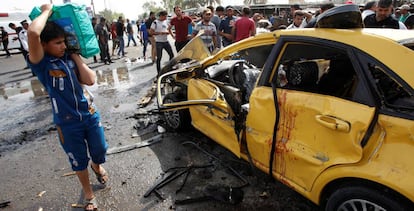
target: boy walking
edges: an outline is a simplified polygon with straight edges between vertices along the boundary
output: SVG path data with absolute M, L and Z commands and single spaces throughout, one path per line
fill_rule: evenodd
M 105 140 L 103 129 L 100 121 L 100 117 L 93 103 L 87 100 L 84 94 L 83 85 L 92 85 L 95 81 L 95 72 L 90 69 L 82 60 L 78 54 L 66 52 L 65 33 L 63 29 L 55 23 L 47 21 L 52 13 L 52 4 L 46 4 L 41 6 L 42 13 L 38 17 L 34 19 L 28 30 L 29 54 L 29 60 L 31 68 L 35 73 L 48 92 L 51 101 L 53 113 L 53 119 L 58 131 L 60 143 L 68 157 L 72 167 L 76 174 L 81 184 L 84 193 L 85 201 L 85 210 L 97 210 L 97 205 L 96 198 L 89 182 L 88 166 L 90 157 L 92 160 L 91 167 L 100 183 L 105 184 L 109 179 L 105 169 L 100 165 L 106 161 L 106 151 L 108 146 Z

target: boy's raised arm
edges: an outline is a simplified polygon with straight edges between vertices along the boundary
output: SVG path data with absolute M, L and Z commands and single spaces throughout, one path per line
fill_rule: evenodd
M 41 15 L 34 19 L 30 25 L 28 29 L 28 35 L 29 55 L 29 59 L 31 63 L 36 64 L 41 61 L 44 55 L 44 52 L 40 38 L 40 35 L 47 22 L 48 19 L 52 13 L 52 5 L 50 4 L 45 4 L 41 6 L 41 11 L 42 11 Z

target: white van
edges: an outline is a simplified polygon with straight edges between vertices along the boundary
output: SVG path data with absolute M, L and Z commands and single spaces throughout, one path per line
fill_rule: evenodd
M 21 48 L 20 43 L 18 40 L 18 35 L 17 35 L 15 30 L 14 30 L 9 27 L 9 23 L 14 23 L 17 27 L 21 26 L 20 22 L 24 20 L 30 20 L 28 16 L 29 13 L 25 12 L 9 12 L 5 13 L 0 13 L 0 26 L 3 26 L 6 31 L 8 32 L 8 36 L 9 40 L 8 49 L 11 50 L 15 49 L 17 50 Z M 3 46 L 1 41 L 0 44 L 0 51 L 4 51 Z M 1 55 L 4 52 L 0 52 Z

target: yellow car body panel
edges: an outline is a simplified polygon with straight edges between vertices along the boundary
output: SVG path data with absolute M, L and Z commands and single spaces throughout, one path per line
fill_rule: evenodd
M 273 88 L 269 86 L 256 86 L 249 97 L 245 134 L 236 134 L 235 130 L 234 113 L 222 93 L 217 94 L 218 87 L 211 81 L 198 77 L 188 80 L 188 101 L 206 102 L 205 104 L 188 106 L 194 127 L 239 157 L 249 161 L 248 151 L 255 166 L 265 172 L 269 173 L 269 161 L 273 158 L 272 175 L 279 180 L 317 204 L 321 203 L 323 190 L 333 181 L 350 178 L 372 181 L 392 189 L 414 202 L 414 165 L 412 160 L 414 153 L 414 120 L 380 113 L 375 120 L 376 108 L 350 100 L 321 94 L 280 88 L 276 89 L 278 101 L 275 106 Z M 326 40 L 345 44 L 362 51 L 379 61 L 390 69 L 412 88 L 414 87 L 414 62 L 414 50 L 400 46 L 407 41 L 414 43 L 414 30 L 362 29 L 351 30 L 331 29 L 302 29 L 300 30 L 278 30 L 274 32 L 257 35 L 228 46 L 216 54 L 204 59 L 200 63 L 202 69 L 226 59 L 233 53 L 243 49 L 259 46 L 275 44 L 283 38 L 290 38 L 289 43 L 296 42 L 292 37 Z M 369 126 L 374 119 L 375 127 L 365 146 L 361 143 L 367 133 Z M 276 118 L 279 118 L 275 142 L 275 153 L 271 156 L 272 142 Z M 269 83 L 277 73 L 280 54 L 271 68 Z M 241 143 L 242 136 L 245 135 L 247 151 Z M 376 50 L 376 44 L 387 51 Z M 277 117 L 276 106 L 281 116 Z M 279 51 L 283 52 L 283 46 Z
M 413 156 L 414 148 L 414 122 L 409 120 L 384 115 L 380 115 L 373 135 L 364 150 L 364 156 L 359 163 L 347 165 L 340 165 L 332 167 L 323 172 L 315 181 L 314 188 L 310 191 L 301 191 L 301 193 L 314 202 L 318 203 L 320 199 L 320 194 L 327 184 L 337 179 L 346 178 L 358 178 L 376 182 L 391 188 L 400 193 L 412 201 L 414 201 L 414 171 L 412 159 L 408 159 Z
M 234 115 L 227 105 L 223 96 L 221 96 L 213 103 L 207 106 L 204 105 L 200 106 L 193 106 L 189 108 L 192 119 L 192 125 L 200 131 L 212 139 L 217 141 L 217 142 L 237 156 L 240 157 L 240 148 L 234 128 L 234 121 L 231 120 Z M 198 79 L 190 79 L 188 83 L 188 100 L 213 98 L 214 94 L 214 89 L 217 87 L 212 83 L 206 80 Z
M 341 99 L 297 91 L 287 90 L 278 90 L 278 104 L 280 108 L 280 120 L 276 140 L 275 162 L 273 168 L 275 174 L 279 174 L 286 179 L 293 181 L 305 190 L 311 190 L 315 179 L 327 168 L 334 165 L 358 162 L 362 156 L 362 148 L 360 143 L 374 114 L 374 108 L 356 103 L 351 103 Z M 250 108 L 246 123 L 247 129 L 247 144 L 252 157 L 263 166 L 268 167 L 268 155 L 270 151 L 275 115 L 272 88 L 257 87 L 251 95 Z M 315 118 L 320 114 L 324 116 L 318 118 L 329 117 L 327 121 L 340 119 L 353 127 L 348 131 L 342 131 L 339 127 L 335 128 L 327 127 Z M 337 151 L 339 145 L 341 145 L 341 150 Z

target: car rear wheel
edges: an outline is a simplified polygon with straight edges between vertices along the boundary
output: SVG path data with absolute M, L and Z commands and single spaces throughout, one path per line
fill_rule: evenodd
M 191 119 L 190 114 L 188 109 L 182 109 L 178 110 L 173 110 L 164 112 L 165 121 L 166 121 L 168 128 L 174 130 L 179 131 L 183 130 L 188 129 L 191 127 Z M 169 93 L 164 97 L 163 101 L 164 103 L 168 103 L 179 102 L 180 101 L 174 93 Z
M 397 197 L 390 195 L 386 193 L 364 187 L 343 187 L 335 191 L 329 198 L 326 204 L 325 211 L 360 211 L 371 210 L 375 211 L 398 210 L 405 210 L 408 208 L 404 206 L 404 204 L 397 201 L 396 200 Z

